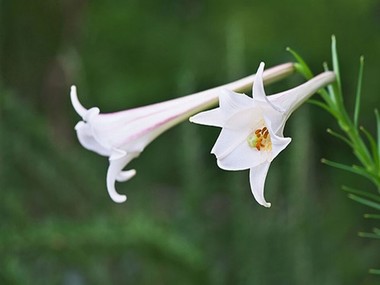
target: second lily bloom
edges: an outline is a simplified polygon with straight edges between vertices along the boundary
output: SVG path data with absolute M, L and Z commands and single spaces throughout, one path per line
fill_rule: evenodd
M 297 87 L 275 95 L 266 96 L 263 83 L 264 63 L 261 63 L 254 79 L 252 97 L 237 93 L 227 89 L 219 94 L 219 108 L 200 113 L 190 118 L 191 122 L 223 128 L 211 152 L 216 156 L 218 167 L 227 170 L 250 170 L 250 180 L 251 190 L 257 202 L 266 207 L 272 206 L 264 199 L 264 186 L 269 167 L 273 159 L 290 143 L 291 139 L 284 137 L 283 132 L 286 121 L 294 110 L 321 88 L 335 81 L 335 74 L 331 72 L 325 72 Z

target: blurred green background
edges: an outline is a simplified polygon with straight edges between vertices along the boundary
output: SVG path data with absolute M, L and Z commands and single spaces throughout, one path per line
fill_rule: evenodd
M 322 63 L 330 60 L 330 38 L 333 33 L 337 36 L 347 106 L 353 106 L 360 54 L 366 57 L 361 123 L 374 130 L 373 107 L 379 107 L 380 25 L 380 4 L 378 0 L 269 1 L 161 0 L 90 1 L 80 0 L 0 0 L 0 284 L 297 284 L 378 284 L 378 277 L 369 275 L 368 268 L 379 267 L 379 243 L 357 237 L 357 233 L 373 226 L 361 216 L 367 209 L 349 200 L 340 189 L 340 184 L 372 188 L 359 178 L 321 164 L 322 157 L 351 164 L 355 161 L 348 148 L 325 133 L 327 127 L 338 128 L 327 112 L 306 103 L 288 122 L 285 134 L 293 138 L 292 145 L 273 162 L 266 182 L 266 197 L 273 207 L 267 210 L 256 203 L 250 191 L 247 172 L 228 172 L 218 169 L 214 158 L 209 152 L 218 135 L 219 129 L 183 123 L 164 134 L 150 145 L 130 166 L 137 169 L 138 175 L 129 182 L 117 184 L 119 192 L 128 194 L 128 202 L 119 205 L 112 202 L 104 186 L 108 160 L 84 149 L 78 142 L 73 128 L 79 118 L 72 108 L 69 99 L 70 84 L 77 84 L 80 99 L 86 107 L 98 106 L 102 112 L 111 112 L 170 99 L 219 85 L 255 72 L 261 60 L 268 67 L 293 60 L 285 50 L 288 45 L 298 51 L 317 72 L 322 71 Z M 297 75 L 267 88 L 268 95 L 302 83 L 301 77 Z

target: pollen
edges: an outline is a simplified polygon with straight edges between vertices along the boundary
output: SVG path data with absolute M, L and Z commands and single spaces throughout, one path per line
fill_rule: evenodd
M 259 151 L 264 150 L 270 150 L 272 149 L 272 145 L 270 136 L 269 131 L 266 126 L 262 128 L 259 128 L 254 131 L 247 137 L 247 141 L 248 143 L 251 148 L 255 148 Z

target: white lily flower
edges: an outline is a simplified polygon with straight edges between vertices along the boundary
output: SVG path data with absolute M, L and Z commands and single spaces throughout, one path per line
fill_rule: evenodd
M 79 102 L 77 95 L 76 87 L 72 85 L 71 92 L 71 99 L 73 107 L 83 120 L 75 126 L 80 143 L 86 148 L 99 154 L 109 158 L 109 167 L 107 173 L 107 189 L 112 200 L 119 203 L 126 201 L 127 197 L 118 193 L 115 188 L 115 181 L 126 181 L 132 178 L 136 173 L 135 169 L 123 171 L 124 167 L 133 159 L 139 156 L 139 155 L 149 143 L 166 130 L 195 114 L 201 111 L 216 105 L 218 101 L 218 96 L 222 88 L 229 90 L 239 90 L 244 89 L 251 85 L 253 81 L 254 75 L 253 75 L 225 85 L 183 97 L 151 105 L 119 112 L 107 114 L 100 114 L 99 108 L 86 109 Z M 292 73 L 294 69 L 293 64 L 288 63 L 267 70 L 263 77 L 266 82 L 272 82 L 280 79 Z
M 313 94 L 321 88 L 335 80 L 335 75 L 331 72 L 325 72 L 303 84 L 293 89 L 266 97 L 263 84 L 263 77 L 264 63 L 261 63 L 254 79 L 252 97 L 225 89 L 219 96 L 219 108 L 203 112 L 191 117 L 190 122 L 223 128 L 211 152 L 216 156 L 218 166 L 225 170 L 243 170 L 250 169 L 250 182 L 251 190 L 257 202 L 266 207 L 272 206 L 264 199 L 264 184 L 270 164 L 275 157 L 290 143 L 291 139 L 283 136 L 285 124 L 291 113 Z

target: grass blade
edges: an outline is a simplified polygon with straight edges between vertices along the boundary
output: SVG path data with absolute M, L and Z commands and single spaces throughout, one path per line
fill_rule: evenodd
M 332 43 L 331 47 L 332 51 L 332 57 L 333 69 L 336 75 L 336 81 L 338 88 L 340 95 L 342 90 L 341 85 L 340 73 L 339 66 L 337 49 L 336 44 L 336 39 L 334 34 L 332 37 Z
M 380 203 L 377 203 L 373 201 L 369 200 L 365 198 L 363 198 L 353 194 L 348 194 L 348 198 L 349 198 L 359 203 L 375 209 L 378 210 L 380 210 Z
M 323 109 L 329 113 L 333 116 L 335 117 L 335 114 L 333 110 L 329 108 L 330 107 L 326 104 L 320 101 L 312 99 L 308 99 L 310 100 L 307 100 L 307 102 L 317 106 Z
M 299 64 L 300 65 L 296 66 L 297 71 L 299 71 L 306 79 L 310 79 L 314 76 L 312 72 L 306 63 L 303 59 L 298 53 L 291 49 L 288 46 L 286 50 L 292 54 Z
M 353 145 L 352 144 L 347 138 L 340 134 L 335 132 L 332 130 L 328 128 L 326 131 L 331 135 L 341 140 L 347 144 L 352 148 L 353 148 Z
M 371 148 L 372 153 L 376 166 L 379 167 L 380 163 L 378 155 L 378 147 L 375 140 L 371 134 L 362 126 L 361 125 L 360 129 L 366 136 L 368 141 L 369 141 Z
M 362 85 L 363 70 L 364 64 L 364 57 L 362 56 L 361 55 L 360 60 L 359 71 L 357 87 L 356 94 L 355 106 L 354 113 L 354 125 L 357 129 L 358 125 L 359 116 L 360 108 L 361 95 Z
M 327 165 L 356 174 L 364 177 L 368 179 L 374 183 L 376 185 L 377 185 L 379 178 L 371 173 L 360 167 L 355 165 L 351 166 L 343 164 L 336 162 L 331 161 L 326 159 L 321 159 L 321 162 Z
M 362 167 L 356 165 L 352 165 L 353 170 L 355 170 L 355 174 L 356 173 L 365 177 L 371 181 L 377 186 L 380 185 L 380 177 L 377 175 L 373 173 Z
M 365 191 L 360 190 L 351 188 L 346 186 L 342 186 L 342 189 L 347 192 L 354 194 L 363 196 L 379 202 L 380 202 L 380 196 L 375 194 L 370 193 Z
M 335 97 L 336 97 L 334 89 L 332 84 L 330 84 L 325 88 L 327 89 L 323 89 L 323 91 L 321 94 L 323 98 L 326 102 L 328 106 L 329 106 L 332 110 L 335 105 Z M 329 68 L 327 63 L 325 61 L 323 65 L 325 71 L 329 71 Z M 327 90 L 327 91 L 324 90 L 328 89 Z M 337 119 L 339 118 L 337 117 L 336 117 Z

